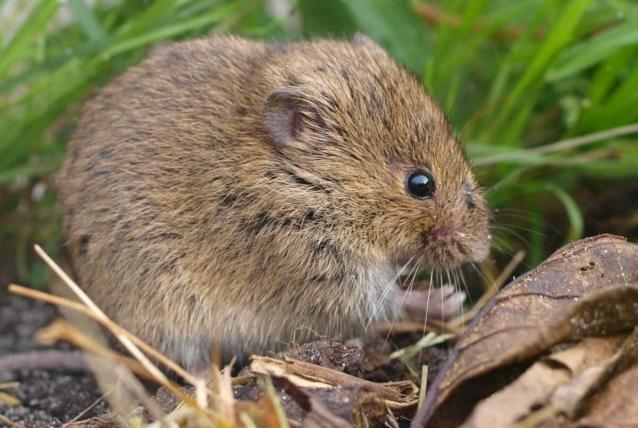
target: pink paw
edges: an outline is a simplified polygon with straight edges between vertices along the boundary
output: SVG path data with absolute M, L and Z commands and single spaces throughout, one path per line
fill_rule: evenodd
M 446 285 L 439 288 L 433 288 L 426 290 L 409 291 L 400 296 L 400 301 L 402 301 L 402 311 L 407 319 L 414 320 L 447 320 L 458 316 L 462 314 L 463 304 L 466 298 L 465 292 L 458 290 L 453 285 Z

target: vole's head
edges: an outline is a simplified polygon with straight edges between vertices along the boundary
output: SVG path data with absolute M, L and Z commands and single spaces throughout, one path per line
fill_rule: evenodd
M 431 268 L 450 268 L 465 262 L 482 260 L 488 253 L 489 241 L 486 203 L 463 152 L 443 114 L 415 78 L 391 60 L 381 48 L 366 39 L 355 39 L 354 43 L 312 42 L 305 46 L 303 60 L 292 55 L 282 54 L 282 86 L 269 93 L 263 105 L 263 126 L 286 167 L 307 185 L 304 203 L 322 210 L 330 219 L 332 233 L 340 234 L 340 242 L 351 242 L 357 249 L 394 263 L 420 260 L 423 266 Z

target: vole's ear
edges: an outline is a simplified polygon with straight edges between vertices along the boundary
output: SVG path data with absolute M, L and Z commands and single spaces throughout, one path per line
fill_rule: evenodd
M 295 86 L 287 86 L 275 90 L 268 95 L 264 102 L 262 110 L 262 115 L 265 128 L 269 133 L 276 145 L 283 145 L 297 138 L 303 129 L 307 118 L 312 108 L 300 88 Z

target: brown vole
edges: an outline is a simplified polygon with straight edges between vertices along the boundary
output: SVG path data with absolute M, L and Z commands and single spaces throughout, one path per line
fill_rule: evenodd
M 229 36 L 176 43 L 157 49 L 146 59 L 104 88 L 86 107 L 56 184 L 63 207 L 66 237 L 79 283 L 113 319 L 188 367 L 200 368 L 208 362 L 212 343 L 217 343 L 227 355 L 272 350 L 294 339 L 303 341 L 310 331 L 330 336 L 349 335 L 360 331 L 369 321 L 397 315 L 395 282 L 401 268 L 447 268 L 486 257 L 489 245 L 486 205 L 462 151 L 446 119 L 416 79 L 398 65 L 381 48 L 365 37 L 356 37 L 352 42 L 328 40 L 272 45 Z

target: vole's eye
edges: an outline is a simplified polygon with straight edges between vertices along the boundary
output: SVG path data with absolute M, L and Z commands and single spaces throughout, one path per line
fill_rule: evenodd
M 407 183 L 407 188 L 411 195 L 417 198 L 427 198 L 432 196 L 435 190 L 435 184 L 434 180 L 430 174 L 424 171 L 415 171 L 408 176 Z

